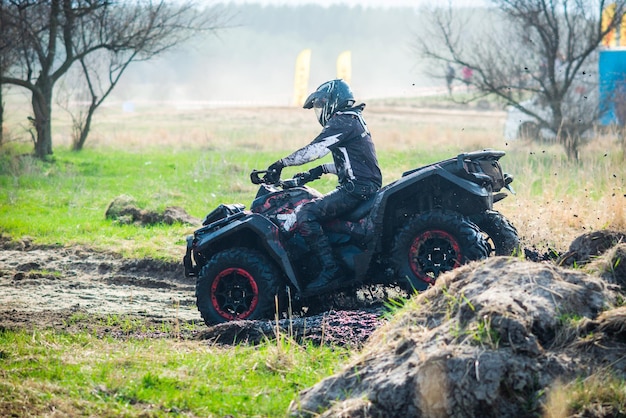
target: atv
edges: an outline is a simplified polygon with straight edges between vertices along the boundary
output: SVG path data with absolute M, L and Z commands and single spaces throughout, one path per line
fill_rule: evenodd
M 404 172 L 401 178 L 380 189 L 375 196 L 344 216 L 322 224 L 343 275 L 342 281 L 315 295 L 307 294 L 305 287 L 321 273 L 319 263 L 296 230 L 296 211 L 299 206 L 322 195 L 304 184 L 305 178 L 300 176 L 270 184 L 267 180 L 267 172 L 254 170 L 250 176 L 252 183 L 261 186 L 248 211 L 243 204 L 222 204 L 206 216 L 201 227 L 187 238 L 187 249 L 183 260 L 186 277 L 196 277 L 197 307 L 207 325 L 233 320 L 271 318 L 293 300 L 305 301 L 309 298 L 366 285 L 386 285 L 399 286 L 409 292 L 424 290 L 435 283 L 440 275 L 470 261 L 482 259 L 492 255 L 511 255 L 520 246 L 516 228 L 501 214 L 493 209 L 493 205 L 508 195 L 503 189 L 513 192 L 510 185 L 514 178 L 502 172 L 499 160 L 506 152 L 490 150 L 460 154 L 456 157 Z

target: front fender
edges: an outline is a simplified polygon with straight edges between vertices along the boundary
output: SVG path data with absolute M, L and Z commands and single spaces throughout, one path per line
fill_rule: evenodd
M 255 213 L 249 213 L 245 217 L 237 219 L 217 230 L 208 232 L 196 231 L 192 240 L 188 244 L 187 254 L 192 254 L 198 263 L 198 257 L 206 261 L 216 253 L 230 247 L 239 246 L 256 248 L 267 254 L 271 259 L 275 261 L 293 285 L 300 290 L 295 272 L 287 253 L 282 243 L 279 228 L 265 217 Z M 198 271 L 201 266 L 191 267 L 191 271 Z M 189 262 L 185 261 L 187 271 L 187 266 Z M 188 258 L 186 254 L 184 261 Z

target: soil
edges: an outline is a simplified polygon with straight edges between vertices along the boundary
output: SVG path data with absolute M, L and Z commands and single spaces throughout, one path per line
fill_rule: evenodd
M 183 338 L 203 339 L 220 344 L 247 343 L 256 344 L 273 335 L 277 329 L 275 321 L 238 321 L 211 327 L 205 326 L 195 305 L 195 279 L 185 277 L 182 263 L 173 263 L 150 259 L 129 260 L 112 253 L 97 252 L 86 248 L 36 247 L 25 241 L 18 243 L 0 240 L 0 329 L 14 329 L 51 328 L 73 332 L 88 330 L 93 333 L 121 338 Z M 315 342 L 354 346 L 360 346 L 381 323 L 381 303 L 368 300 L 334 300 L 340 304 L 352 309 L 332 309 L 334 304 L 327 304 L 328 310 L 312 312 L 306 317 L 298 316 L 280 320 L 278 325 L 281 332 L 289 332 L 296 338 L 306 338 Z
M 170 329 L 167 325 L 194 324 L 200 319 L 195 307 L 194 280 L 184 277 L 182 265 L 155 260 L 126 260 L 115 254 L 98 252 L 82 248 L 15 248 L 5 245 L 0 254 L 0 328 L 75 328 L 89 329 L 100 333 L 155 336 L 164 334 L 145 330 Z M 142 325 L 136 332 L 129 325 L 134 321 L 141 321 Z
M 279 331 L 320 344 L 348 345 L 362 350 L 342 371 L 301 392 L 288 409 L 289 416 L 459 416 L 542 416 L 560 380 L 572 382 L 610 369 L 619 379 L 626 377 L 626 326 L 626 309 L 621 302 L 626 294 L 625 234 L 609 232 L 587 234 L 574 241 L 566 254 L 541 253 L 534 249 L 525 249 L 526 260 L 510 257 L 495 257 L 465 266 L 441 277 L 439 284 L 413 298 L 414 309 L 404 310 L 391 321 L 386 321 L 375 292 L 343 301 L 345 309 L 326 309 L 328 303 L 309 315 L 274 321 L 236 321 L 209 327 L 204 326 L 195 307 L 194 280 L 184 276 L 181 264 L 148 259 L 128 260 L 114 254 L 97 252 L 84 248 L 36 248 L 26 241 L 19 243 L 0 240 L 0 329 L 51 328 L 72 333 L 82 331 L 119 338 L 180 338 L 206 340 L 208 344 L 259 343 Z M 600 405 L 600 412 L 579 416 L 612 416 L 610 406 Z M 558 267 L 574 259 L 577 269 Z
M 113 253 L 98 252 L 85 248 L 48 247 L 34 246 L 27 240 L 16 242 L 0 237 L 0 329 L 18 329 L 45 328 L 64 329 L 69 332 L 88 330 L 99 335 L 110 335 L 122 338 L 187 338 L 202 339 L 221 344 L 245 343 L 256 344 L 273 335 L 277 329 L 276 321 L 237 321 L 210 327 L 205 326 L 195 305 L 195 279 L 185 277 L 182 263 L 148 259 L 129 260 Z M 384 301 L 388 295 L 388 290 L 369 289 L 355 297 L 336 296 L 331 300 L 315 300 L 316 311 L 309 310 L 307 315 L 297 315 L 278 321 L 278 329 L 299 339 L 306 338 L 315 342 L 360 347 L 383 322 Z M 526 260 L 541 262 L 554 260 L 558 255 L 553 251 L 541 252 L 534 248 L 525 248 Z
M 307 417 L 519 417 L 556 416 L 605 417 L 624 416 L 623 403 L 589 383 L 579 390 L 581 382 L 599 381 L 607 387 L 607 375 L 622 381 L 626 378 L 626 307 L 623 303 L 626 292 L 626 268 L 621 261 L 626 257 L 626 243 L 618 242 L 604 254 L 587 260 L 580 259 L 583 252 L 576 253 L 577 269 L 563 268 L 551 262 L 531 262 L 512 257 L 492 257 L 484 261 L 466 265 L 440 277 L 436 285 L 412 298 L 406 307 L 373 334 L 358 355 L 353 357 L 339 372 L 302 391 L 289 407 L 288 416 Z M 594 242 L 612 241 L 607 234 L 587 236 L 579 241 Z

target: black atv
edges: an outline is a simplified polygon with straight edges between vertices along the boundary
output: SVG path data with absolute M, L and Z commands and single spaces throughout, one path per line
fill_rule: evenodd
M 325 293 L 367 285 L 398 285 L 409 291 L 420 291 L 435 283 L 439 275 L 470 261 L 482 259 L 491 255 L 511 255 L 520 246 L 517 231 L 507 219 L 493 209 L 493 204 L 508 195 L 502 189 L 511 190 L 512 177 L 502 172 L 499 159 L 506 154 L 501 151 L 487 150 L 461 154 L 456 157 L 403 173 L 400 179 L 380 189 L 377 194 L 350 213 L 323 225 L 344 278 L 331 289 L 308 296 L 303 289 L 320 273 L 320 264 L 295 229 L 295 208 L 321 195 L 315 190 L 304 185 L 301 176 L 269 185 L 262 171 L 252 171 L 251 181 L 261 186 L 248 212 L 242 204 L 221 205 L 205 217 L 202 227 L 188 237 L 184 264 L 186 277 L 197 277 L 196 288 L 197 305 L 205 322 L 211 324 L 240 319 L 272 318 L 277 311 L 283 311 L 286 297 L 301 301 Z

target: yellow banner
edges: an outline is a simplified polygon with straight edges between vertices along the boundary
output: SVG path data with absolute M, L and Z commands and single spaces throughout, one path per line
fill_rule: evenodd
M 337 61 L 337 79 L 343 79 L 346 83 L 350 84 L 351 78 L 351 51 L 344 51 L 338 56 Z
M 601 28 L 602 32 L 606 31 L 610 26 L 612 22 L 615 15 L 616 8 L 616 4 L 612 3 L 603 10 L 602 15 Z M 613 27 L 602 40 L 602 45 L 607 47 L 616 46 L 617 42 L 615 29 Z
M 294 93 L 293 102 L 295 106 L 302 106 L 307 97 L 308 89 L 308 84 L 310 71 L 311 49 L 303 49 L 298 55 L 296 61 L 294 83 Z
M 619 45 L 622 46 L 626 46 L 626 13 L 622 15 L 622 18 L 620 24 L 620 32 Z

